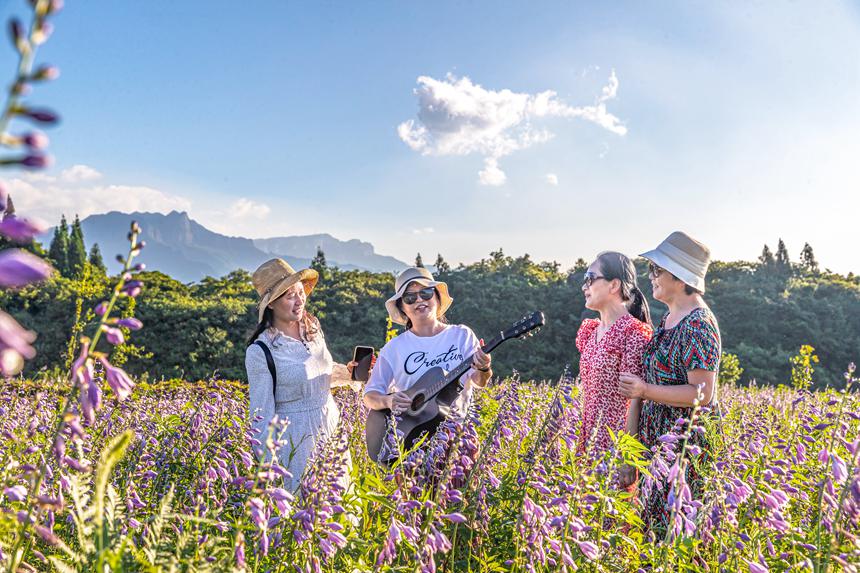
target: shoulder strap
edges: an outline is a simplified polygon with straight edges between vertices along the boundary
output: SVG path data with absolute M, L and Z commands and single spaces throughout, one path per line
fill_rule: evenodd
M 266 361 L 268 369 L 272 378 L 273 384 L 273 397 L 275 394 L 277 380 L 277 376 L 276 369 L 273 357 L 270 350 L 266 344 L 260 340 L 254 342 L 261 348 L 265 356 Z

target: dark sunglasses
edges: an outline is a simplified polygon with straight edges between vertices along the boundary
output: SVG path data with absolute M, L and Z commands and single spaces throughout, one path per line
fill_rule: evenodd
M 582 285 L 585 287 L 590 287 L 595 282 L 599 280 L 609 280 L 605 278 L 607 277 L 600 276 L 590 271 L 585 273 Z
M 648 267 L 648 275 L 657 278 L 666 270 L 661 267 L 656 265 L 652 262 L 649 262 Z
M 419 298 L 424 301 L 427 301 L 434 297 L 436 291 L 434 287 L 427 287 L 417 291 L 407 292 L 402 295 L 402 300 L 405 304 L 410 305 L 415 304 Z

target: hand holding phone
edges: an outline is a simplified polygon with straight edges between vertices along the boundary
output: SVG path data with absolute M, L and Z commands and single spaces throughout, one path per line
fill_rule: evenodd
M 356 346 L 354 350 L 353 361 L 355 365 L 351 373 L 351 379 L 355 381 L 367 381 L 369 378 L 369 373 L 374 353 L 374 348 L 367 346 Z

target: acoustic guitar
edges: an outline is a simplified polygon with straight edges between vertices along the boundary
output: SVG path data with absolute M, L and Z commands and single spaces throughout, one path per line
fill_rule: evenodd
M 425 434 L 432 435 L 443 420 L 464 387 L 460 378 L 471 368 L 474 354 L 464 360 L 449 372 L 445 372 L 441 367 L 435 367 L 426 371 L 414 385 L 404 391 L 412 400 L 408 409 L 401 412 L 397 427 L 398 433 L 402 433 L 404 446 L 407 451 Z M 369 410 L 366 425 L 366 444 L 369 457 L 377 462 L 388 463 L 387 459 L 379 460 L 389 429 L 390 409 Z M 526 316 L 498 334 L 481 348 L 485 353 L 489 353 L 507 340 L 530 336 L 539 328 L 545 324 L 544 314 L 538 311 Z

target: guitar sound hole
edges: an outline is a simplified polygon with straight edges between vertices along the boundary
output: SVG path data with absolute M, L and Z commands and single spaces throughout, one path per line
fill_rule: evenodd
M 410 407 L 412 411 L 417 411 L 423 406 L 425 402 L 423 394 L 419 394 L 414 397 Z

